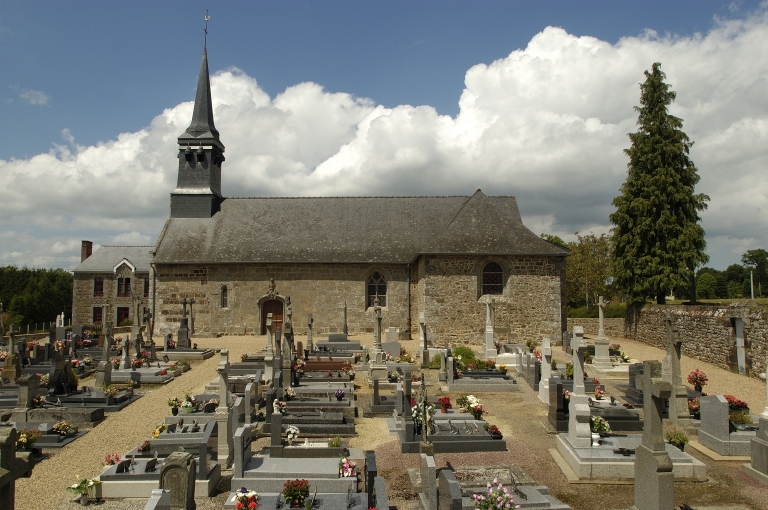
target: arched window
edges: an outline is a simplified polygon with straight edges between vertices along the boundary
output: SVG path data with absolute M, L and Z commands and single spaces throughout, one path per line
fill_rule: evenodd
M 228 306 L 228 290 L 226 286 L 222 286 L 221 289 L 221 308 L 227 308 Z
M 483 268 L 482 279 L 482 295 L 491 294 L 503 294 L 503 274 L 501 266 L 498 263 L 490 262 Z
M 367 285 L 367 307 L 371 307 L 375 306 L 375 301 L 377 297 L 379 306 L 384 307 L 386 306 L 386 295 L 387 285 L 383 276 L 380 273 L 376 272 L 368 278 Z

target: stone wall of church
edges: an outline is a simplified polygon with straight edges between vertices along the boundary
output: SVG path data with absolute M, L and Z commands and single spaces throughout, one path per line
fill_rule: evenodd
M 117 326 L 117 307 L 125 307 L 129 309 L 129 318 L 135 321 L 136 310 L 133 297 L 117 297 L 117 283 L 114 272 L 105 273 L 75 273 L 73 280 L 73 324 L 93 324 L 93 307 L 102 307 L 107 301 L 110 305 L 110 318 L 113 323 Z M 131 296 L 137 296 L 143 305 L 148 305 L 150 299 L 144 297 L 144 280 L 148 277 L 147 273 L 137 273 L 131 279 Z M 103 296 L 94 296 L 94 280 L 97 276 L 103 278 Z
M 213 265 L 163 265 L 157 267 L 156 294 L 156 334 L 176 333 L 182 314 L 182 302 L 184 298 L 196 300 L 192 310 L 196 333 L 205 335 L 226 334 L 230 335 L 261 334 L 260 301 L 270 292 L 270 278 L 274 279 L 276 293 L 282 298 L 290 296 L 292 305 L 294 334 L 306 335 L 308 313 L 313 315 L 313 334 L 342 332 L 344 324 L 344 302 L 347 309 L 347 325 L 349 334 L 372 333 L 375 321 L 372 307 L 366 307 L 366 282 L 369 276 L 377 271 L 387 280 L 387 304 L 382 309 L 382 328 L 395 327 L 405 330 L 408 318 L 407 295 L 408 269 L 406 265 L 360 264 L 219 264 Z M 227 306 L 223 308 L 221 292 L 225 285 L 227 289 Z
M 529 256 L 525 257 L 430 256 L 420 258 L 418 269 L 420 278 L 418 298 L 425 311 L 429 340 L 432 345 L 472 344 L 482 343 L 486 320 L 486 305 L 481 300 L 482 269 L 490 261 L 498 262 L 503 268 L 504 287 L 502 294 L 493 296 L 495 303 L 495 334 L 500 341 L 518 341 L 530 338 L 539 339 L 545 336 L 555 339 L 560 338 L 563 325 L 562 311 L 562 297 L 565 278 L 565 265 L 562 258 Z

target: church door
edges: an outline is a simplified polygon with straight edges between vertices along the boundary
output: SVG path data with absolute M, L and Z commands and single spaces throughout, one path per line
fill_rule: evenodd
M 266 336 L 267 332 L 266 325 L 267 313 L 273 313 L 273 333 L 279 326 L 282 330 L 283 316 L 283 311 L 284 307 L 283 302 L 276 300 L 270 300 L 263 303 L 262 308 L 261 334 Z

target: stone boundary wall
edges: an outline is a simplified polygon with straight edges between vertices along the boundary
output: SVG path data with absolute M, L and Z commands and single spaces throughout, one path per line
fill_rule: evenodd
M 578 325 L 583 327 L 585 335 L 593 336 L 597 336 L 599 324 L 599 318 L 567 318 L 567 328 L 570 333 L 573 329 L 573 326 Z M 610 338 L 620 338 L 625 337 L 624 330 L 625 319 L 621 318 L 608 318 L 604 320 L 604 327 L 606 336 Z M 561 339 L 556 340 L 561 341 Z
M 762 307 L 750 306 L 746 301 L 724 306 L 646 305 L 635 314 L 629 309 L 624 337 L 643 342 L 662 349 L 666 349 L 666 332 L 664 322 L 666 311 L 670 312 L 673 322 L 678 327 L 683 344 L 682 353 L 687 356 L 707 362 L 728 370 L 737 371 L 734 322 L 737 318 L 742 320 L 745 342 L 746 365 L 750 376 L 756 378 L 759 373 L 765 371 L 768 352 L 768 311 Z

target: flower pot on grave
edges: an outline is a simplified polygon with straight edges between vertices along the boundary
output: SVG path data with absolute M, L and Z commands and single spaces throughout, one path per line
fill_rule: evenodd
M 445 406 L 441 406 L 441 413 L 445 414 L 446 412 L 447 414 L 447 409 L 449 409 Z
M 592 446 L 595 447 L 600 445 L 600 434 L 598 433 L 592 433 L 591 436 L 592 442 Z
M 355 374 L 350 374 L 349 376 L 349 380 L 352 381 L 356 380 L 355 379 Z
M 172 415 L 175 416 L 178 414 L 178 407 L 172 407 L 171 412 L 172 410 Z
M 80 497 L 80 504 L 83 506 L 88 506 L 89 504 L 89 496 L 86 494 L 81 494 Z
M 181 408 L 182 414 L 190 414 L 194 412 L 194 407 L 183 407 Z
M 739 424 L 731 422 L 731 423 L 736 430 L 738 431 L 742 431 L 746 430 L 747 424 L 745 424 L 739 423 Z
M 217 406 L 217 404 L 211 403 L 206 403 L 204 407 L 204 412 L 209 413 L 210 413 L 214 412 Z
M 684 451 L 685 445 L 685 443 L 669 443 L 671 444 L 680 450 L 681 452 Z
M 700 385 L 698 384 L 694 386 L 695 391 L 699 393 L 701 393 L 703 389 L 704 388 Z
M 343 397 L 344 396 L 336 396 L 337 401 L 342 401 Z

